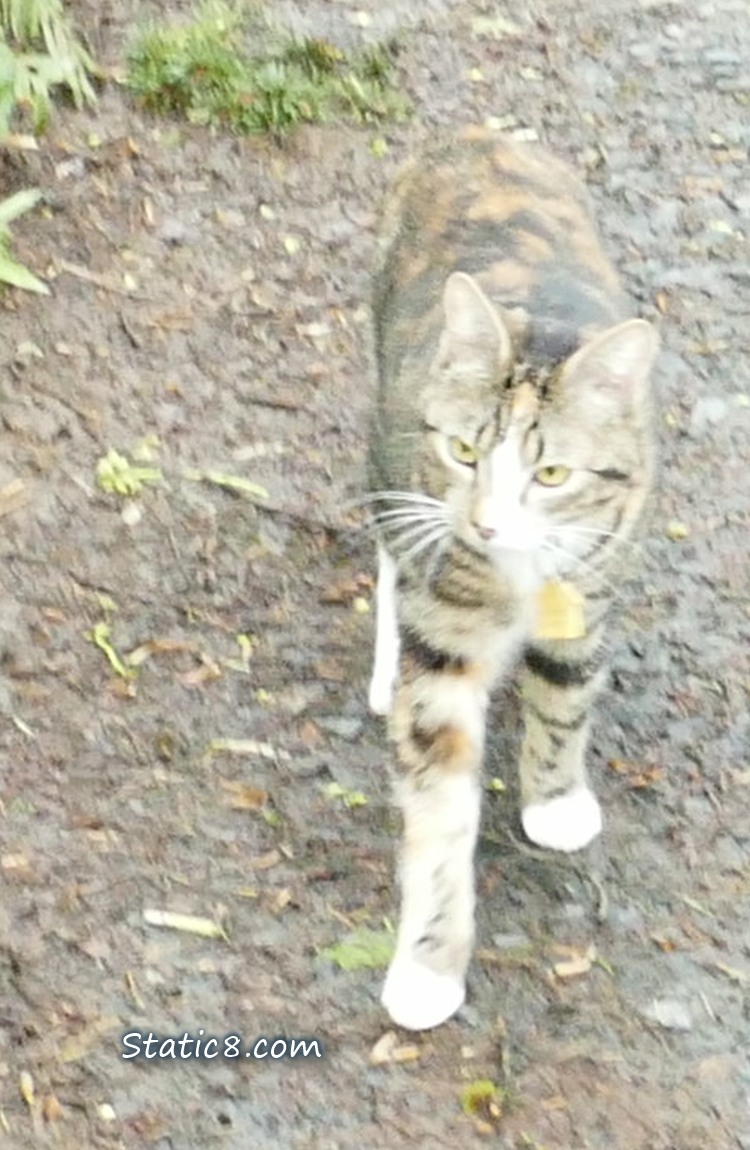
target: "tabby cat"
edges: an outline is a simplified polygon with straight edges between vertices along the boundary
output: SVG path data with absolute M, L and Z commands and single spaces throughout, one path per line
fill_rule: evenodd
M 600 807 L 587 782 L 585 756 L 592 704 L 604 678 L 601 649 L 618 556 L 642 509 L 652 476 L 653 456 L 648 378 L 658 343 L 653 327 L 629 312 L 588 216 L 583 189 L 567 167 L 543 151 L 475 130 L 427 151 L 398 181 L 386 209 L 373 304 L 379 388 L 371 451 L 373 520 L 379 543 L 376 643 L 369 701 L 375 713 L 388 713 L 398 756 L 397 792 L 404 823 L 401 865 L 402 905 L 396 949 L 381 998 L 394 1022 L 411 1029 L 425 1029 L 447 1020 L 462 1004 L 474 930 L 473 856 L 480 814 L 480 771 L 489 695 L 494 684 L 520 662 L 525 735 L 520 758 L 522 822 L 527 838 L 544 847 L 575 852 L 602 830 Z

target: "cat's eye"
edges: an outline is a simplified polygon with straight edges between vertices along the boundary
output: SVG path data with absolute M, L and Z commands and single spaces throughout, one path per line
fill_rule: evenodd
M 459 437 L 455 436 L 450 438 L 448 444 L 451 457 L 457 462 L 466 466 L 474 467 L 477 463 L 479 458 L 479 451 L 477 447 Z
M 548 487 L 556 487 L 562 485 L 569 477 L 571 473 L 571 469 L 563 465 L 550 465 L 539 468 L 534 475 L 535 480 L 542 485 Z

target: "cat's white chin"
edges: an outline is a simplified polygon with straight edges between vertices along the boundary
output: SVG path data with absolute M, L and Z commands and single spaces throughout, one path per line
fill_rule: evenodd
M 587 787 L 580 787 L 568 794 L 554 798 L 546 802 L 530 804 L 522 812 L 522 825 L 527 837 L 537 845 L 550 849 L 568 852 L 578 851 L 588 845 L 602 830 L 602 813 L 597 799 Z
M 390 966 L 381 997 L 381 1001 L 393 1021 L 403 1028 L 416 1031 L 429 1029 L 443 1023 L 457 1011 L 464 1001 L 465 989 L 463 980 L 451 975 L 438 973 L 410 958 L 396 956 Z

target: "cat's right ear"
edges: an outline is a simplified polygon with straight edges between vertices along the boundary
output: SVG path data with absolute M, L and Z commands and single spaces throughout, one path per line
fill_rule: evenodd
M 508 371 L 512 358 L 512 346 L 509 333 L 503 320 L 474 279 L 466 273 L 456 272 L 449 276 L 444 287 L 443 298 L 445 325 L 439 348 L 438 365 L 444 368 L 449 366 L 461 372 L 478 374 L 491 379 Z

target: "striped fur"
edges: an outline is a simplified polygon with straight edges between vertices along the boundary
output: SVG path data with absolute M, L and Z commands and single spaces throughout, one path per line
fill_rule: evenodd
M 639 517 L 653 471 L 648 377 L 657 342 L 649 325 L 628 315 L 614 272 L 600 249 L 580 185 L 566 167 L 544 153 L 477 131 L 432 149 L 406 170 L 386 206 L 374 306 L 379 392 L 371 446 L 372 510 L 380 551 L 376 657 L 370 691 L 372 709 L 389 714 L 398 760 L 397 791 L 405 822 L 401 864 L 402 908 L 397 948 L 382 997 L 395 1022 L 417 1029 L 439 1024 L 460 1006 L 473 938 L 473 854 L 479 820 L 480 774 L 490 691 L 519 664 L 525 728 L 520 765 L 522 816 L 527 835 L 544 846 L 576 850 L 598 833 L 602 817 L 586 780 L 585 759 L 591 708 L 604 676 L 602 641 L 619 551 Z M 549 579 L 571 581 L 583 597 L 586 628 L 582 638 L 535 638 L 538 589 Z

